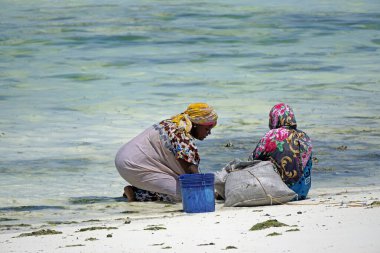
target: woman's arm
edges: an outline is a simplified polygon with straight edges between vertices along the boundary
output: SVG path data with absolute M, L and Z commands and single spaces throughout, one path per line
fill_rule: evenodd
M 182 159 L 178 159 L 179 163 L 180 163 L 182 168 L 184 169 L 187 174 L 194 174 L 199 173 L 198 166 L 194 164 L 188 162 Z

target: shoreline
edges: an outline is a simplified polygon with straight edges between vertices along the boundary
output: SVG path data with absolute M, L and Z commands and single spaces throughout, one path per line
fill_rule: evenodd
M 181 211 L 183 205 L 179 204 L 171 206 L 171 210 L 159 214 L 129 213 L 103 220 L 96 220 L 72 224 L 58 224 L 19 231 L 0 231 L 0 246 L 3 252 L 162 252 L 216 252 L 230 250 L 237 252 L 303 252 L 308 249 L 314 252 L 378 252 L 380 245 L 377 235 L 380 231 L 380 187 L 344 188 L 320 189 L 311 190 L 309 198 L 302 201 L 292 202 L 282 205 L 247 207 L 224 207 L 222 202 L 217 202 L 215 212 L 205 213 L 188 214 Z M 280 227 L 271 227 L 261 230 L 249 231 L 255 224 L 270 221 L 276 220 L 287 225 Z M 54 231 L 60 234 L 37 235 L 27 235 L 31 232 L 42 231 L 50 233 Z

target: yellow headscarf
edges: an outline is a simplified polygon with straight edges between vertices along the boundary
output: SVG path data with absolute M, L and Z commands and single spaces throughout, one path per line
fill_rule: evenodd
M 206 103 L 191 103 L 184 112 L 174 116 L 170 119 L 175 123 L 176 123 L 178 127 L 183 128 L 184 128 L 186 132 L 190 132 L 192 127 L 192 123 L 193 123 L 201 125 L 210 125 L 214 126 L 216 125 L 218 116 L 212 106 L 210 106 Z

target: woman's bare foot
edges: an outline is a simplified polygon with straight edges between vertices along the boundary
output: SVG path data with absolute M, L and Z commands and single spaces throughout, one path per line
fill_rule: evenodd
M 135 196 L 134 191 L 132 187 L 133 186 L 127 186 L 125 187 L 124 188 L 124 194 L 127 198 L 129 203 L 130 202 L 135 201 Z

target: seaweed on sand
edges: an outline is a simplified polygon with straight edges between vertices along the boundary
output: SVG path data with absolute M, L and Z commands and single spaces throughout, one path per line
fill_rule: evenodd
M 116 227 L 90 227 L 86 228 L 82 228 L 79 230 L 75 232 L 83 232 L 97 230 L 104 230 L 119 229 Z
M 259 223 L 256 224 L 250 228 L 250 231 L 262 230 L 267 228 L 274 227 L 278 227 L 287 226 L 289 225 L 280 222 L 275 219 L 271 219 L 273 220 L 269 220 Z
M 300 231 L 300 229 L 296 228 L 292 229 L 291 229 L 284 231 L 287 232 L 293 232 Z
M 35 231 L 28 233 L 23 233 L 18 236 L 18 237 L 33 236 L 49 235 L 62 234 L 62 232 L 48 229 L 43 229 L 41 230 Z
M 280 233 L 274 232 L 267 235 L 268 236 L 278 236 L 282 234 Z
M 148 225 L 148 227 L 143 229 L 146 230 L 155 230 L 153 231 L 160 230 L 166 230 L 166 228 L 161 225 Z
M 228 246 L 224 249 L 222 250 L 236 249 L 238 248 L 234 246 Z

